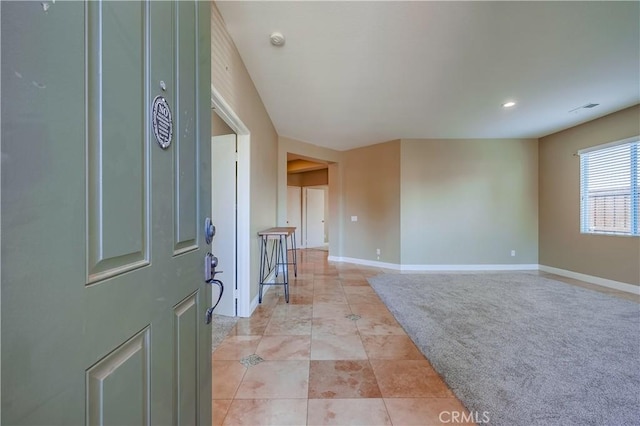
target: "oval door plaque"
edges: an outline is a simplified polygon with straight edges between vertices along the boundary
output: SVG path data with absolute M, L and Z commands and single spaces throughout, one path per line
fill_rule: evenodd
M 162 149 L 166 149 L 170 146 L 172 138 L 173 130 L 172 114 L 167 100 L 162 96 L 156 96 L 153 101 L 152 110 L 152 121 L 155 138 Z

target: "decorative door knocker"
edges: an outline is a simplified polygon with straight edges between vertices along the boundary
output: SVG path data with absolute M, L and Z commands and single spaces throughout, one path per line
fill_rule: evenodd
M 162 149 L 167 149 L 170 145 L 172 140 L 173 130 L 172 113 L 167 100 L 162 96 L 156 96 L 153 101 L 152 108 L 152 119 L 153 129 L 156 140 Z

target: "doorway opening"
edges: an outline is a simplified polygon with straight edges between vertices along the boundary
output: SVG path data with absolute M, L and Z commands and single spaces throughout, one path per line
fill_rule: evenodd
M 287 157 L 287 225 L 296 227 L 296 239 L 300 248 L 328 250 L 329 238 L 329 199 L 328 162 L 321 160 L 305 157 L 288 152 Z
M 218 228 L 214 241 L 223 246 L 224 253 L 214 253 L 219 259 L 226 258 L 231 268 L 229 272 L 220 265 L 220 270 L 225 272 L 219 277 L 225 284 L 226 301 L 225 310 L 216 308 L 216 313 L 232 316 L 249 317 L 251 313 L 250 284 L 250 241 L 250 131 L 213 86 L 211 92 L 212 118 L 212 138 L 222 137 L 226 135 L 213 135 L 217 133 L 227 133 L 226 141 L 219 140 L 220 145 L 212 146 L 212 157 L 216 154 L 217 147 L 224 151 L 217 154 L 226 156 L 227 160 L 212 158 L 212 174 L 213 179 L 216 168 L 223 167 L 232 182 L 225 186 L 219 182 L 212 182 L 212 215 L 214 206 L 219 206 L 223 210 L 218 217 L 212 216 L 213 223 L 218 227 L 218 218 L 228 231 L 222 235 L 222 229 Z M 215 187 L 225 187 L 225 193 Z M 216 198 L 223 197 L 216 205 Z M 224 304 L 221 300 L 219 307 Z M 218 295 L 212 294 L 216 299 Z M 215 128 L 217 122 L 218 129 Z
M 328 222 L 326 219 L 328 216 L 328 186 L 315 186 L 313 187 L 307 187 L 303 188 L 303 228 L 306 247 L 310 249 L 328 250 L 328 230 L 327 226 Z

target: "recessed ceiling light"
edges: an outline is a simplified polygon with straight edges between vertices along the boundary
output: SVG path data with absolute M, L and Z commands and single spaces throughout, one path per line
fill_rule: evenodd
M 285 39 L 282 33 L 278 32 L 275 32 L 270 35 L 270 40 L 272 45 L 276 46 L 280 46 L 284 45 L 285 41 Z
M 516 103 L 512 101 L 508 101 L 510 102 L 503 103 L 502 106 L 504 108 L 510 108 L 516 105 Z

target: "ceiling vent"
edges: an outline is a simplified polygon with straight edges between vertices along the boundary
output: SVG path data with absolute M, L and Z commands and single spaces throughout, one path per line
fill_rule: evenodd
M 589 103 L 573 109 L 569 111 L 570 113 L 575 112 L 577 112 L 582 109 L 591 109 L 600 105 L 597 103 Z

